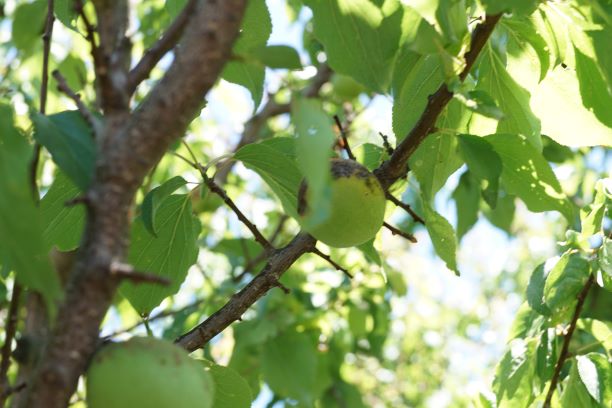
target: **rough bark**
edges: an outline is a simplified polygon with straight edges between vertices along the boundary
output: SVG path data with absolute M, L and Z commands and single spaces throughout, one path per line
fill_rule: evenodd
M 106 0 L 95 3 L 101 31 L 101 46 L 109 68 L 107 80 L 101 82 L 105 121 L 103 129 L 98 138 L 98 154 L 94 180 L 84 199 L 87 210 L 87 223 L 81 248 L 53 329 L 49 343 L 36 373 L 28 385 L 28 397 L 22 406 L 51 408 L 66 406 L 97 344 L 99 328 L 119 284 L 119 280 L 110 276 L 111 263 L 123 260 L 128 241 L 129 212 L 136 190 L 151 167 L 158 162 L 172 141 L 182 136 L 190 122 L 199 111 L 205 95 L 217 79 L 236 39 L 245 6 L 246 0 L 211 0 L 199 2 L 185 30 L 173 63 L 166 74 L 137 109 L 131 114 L 125 107 L 125 93 L 119 87 L 126 79 L 124 37 L 120 27 L 117 35 L 108 24 L 112 21 L 123 21 L 125 14 L 122 10 L 112 9 L 115 2 Z

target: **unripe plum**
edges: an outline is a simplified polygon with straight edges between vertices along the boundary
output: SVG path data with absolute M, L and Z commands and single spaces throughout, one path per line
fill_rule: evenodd
M 373 238 L 383 225 L 386 201 L 384 191 L 378 179 L 362 165 L 352 160 L 331 159 L 331 193 L 330 214 L 326 221 L 311 228 L 306 227 L 306 231 L 318 240 L 332 247 L 350 247 L 364 243 Z M 298 205 L 299 220 L 303 227 L 307 225 L 305 221 L 309 215 L 310 207 L 307 202 L 307 185 L 303 182 L 299 192 Z
M 209 373 L 196 361 L 190 358 L 184 350 L 168 341 L 152 338 L 133 338 L 128 341 L 103 346 L 94 356 L 86 376 L 87 403 L 89 408 L 132 408 L 136 407 L 159 408 L 181 408 L 195 407 L 210 408 L 214 397 L 214 383 Z

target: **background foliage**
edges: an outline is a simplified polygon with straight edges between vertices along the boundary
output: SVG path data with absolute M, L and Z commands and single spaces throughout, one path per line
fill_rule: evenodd
M 215 381 L 214 407 L 270 406 L 331 407 L 390 406 L 437 406 L 520 407 L 536 406 L 603 407 L 612 404 L 612 298 L 612 266 L 610 154 L 612 142 L 612 3 L 606 0 L 540 1 L 455 0 L 415 1 L 383 0 L 250 1 L 231 58 L 182 142 L 174 144 L 140 186 L 133 208 L 127 262 L 137 269 L 169 280 L 169 285 L 123 283 L 103 324 L 101 336 L 117 341 L 142 333 L 173 340 L 219 309 L 265 265 L 268 253 L 206 182 L 211 177 L 274 246 L 286 245 L 301 228 L 295 219 L 299 184 L 304 177 L 312 187 L 319 221 L 328 216 L 326 162 L 331 155 L 346 155 L 337 139 L 343 130 L 357 159 L 372 171 L 381 165 L 425 113 L 429 97 L 445 82 L 454 95 L 430 134 L 409 158 L 409 174 L 391 186 L 389 192 L 411 206 L 418 218 L 388 202 L 386 220 L 419 241 L 415 244 L 385 229 L 372 241 L 350 250 L 317 246 L 352 275 L 352 279 L 313 253 L 302 256 L 279 281 L 291 293 L 273 289 L 228 329 L 193 354 L 209 369 Z M 0 302 L 7 334 L 10 300 L 17 283 L 43 295 L 51 319 L 62 296 L 63 267 L 46 254 L 69 254 L 80 246 L 86 220 L 84 206 L 66 204 L 86 192 L 94 177 L 97 148 L 89 119 L 76 110 L 74 99 L 56 89 L 57 78 L 50 80 L 45 114 L 39 112 L 46 0 L 2 2 L 0 25 Z M 68 0 L 56 0 L 50 64 L 91 111 L 103 122 L 84 21 Z M 185 0 L 131 2 L 130 33 L 135 56 L 152 46 L 183 8 Z M 466 80 L 458 80 L 472 32 L 483 16 L 504 13 Z M 168 67 L 173 56 L 167 55 L 135 93 L 132 106 L 137 106 Z M 40 188 L 40 203 L 32 199 L 30 165 L 34 143 L 44 146 L 35 179 Z M 19 364 L 12 364 L 5 385 L 17 383 Z M 24 339 L 29 333 L 20 310 L 17 330 Z M 84 14 L 95 21 L 93 5 L 85 1 Z M 83 388 L 72 397 L 75 406 L 83 405 Z

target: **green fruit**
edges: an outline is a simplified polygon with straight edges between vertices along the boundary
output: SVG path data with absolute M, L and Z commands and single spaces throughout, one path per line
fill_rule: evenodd
M 214 383 L 209 373 L 196 361 L 190 358 L 184 350 L 167 341 L 151 338 L 134 338 L 126 342 L 106 345 L 94 355 L 86 377 L 87 404 L 89 408 L 128 408 L 141 407 L 154 408 L 211 407 L 214 395 Z
M 334 93 L 340 98 L 344 100 L 350 100 L 356 98 L 360 94 L 366 90 L 363 86 L 351 78 L 352 77 L 336 74 L 335 74 L 331 81 L 333 88 Z
M 318 240 L 332 247 L 349 247 L 361 244 L 373 238 L 383 225 L 386 201 L 384 191 L 378 179 L 363 166 L 353 160 L 331 159 L 331 193 L 330 214 L 326 221 L 311 228 L 305 227 L 306 231 Z M 309 206 L 306 200 L 307 186 L 303 183 L 299 193 L 298 210 L 302 226 L 308 225 L 305 221 L 309 215 Z

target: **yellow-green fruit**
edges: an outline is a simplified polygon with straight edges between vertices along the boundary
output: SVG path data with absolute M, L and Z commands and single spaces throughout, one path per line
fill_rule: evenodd
M 343 75 L 335 74 L 331 81 L 333 88 L 334 93 L 340 98 L 346 100 L 354 99 L 360 94 L 366 90 L 365 87 L 360 84 L 350 77 Z
M 86 381 L 87 400 L 88 408 L 132 408 L 139 407 L 156 408 L 211 407 L 214 395 L 214 383 L 209 373 L 196 361 L 190 358 L 184 350 L 167 341 L 151 338 L 134 338 L 126 342 L 109 344 L 105 346 L 95 354 L 87 372 Z
M 306 230 L 314 237 L 331 247 L 349 247 L 361 244 L 373 238 L 383 225 L 385 206 L 385 193 L 378 179 L 362 165 L 352 160 L 331 159 L 331 199 L 330 214 L 326 221 Z M 304 183 L 299 193 L 298 208 L 300 219 L 303 226 L 308 224 L 303 222 L 309 215 L 309 208 L 311 208 L 306 201 L 307 193 L 307 188 Z

